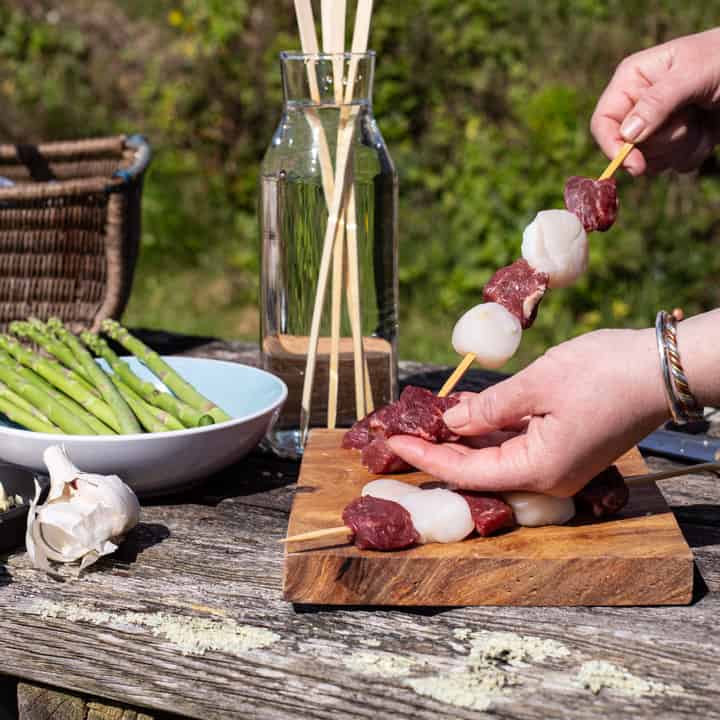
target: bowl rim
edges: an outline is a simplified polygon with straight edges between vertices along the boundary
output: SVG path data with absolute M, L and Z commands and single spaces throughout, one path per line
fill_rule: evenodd
M 288 395 L 288 388 L 285 382 L 277 376 L 267 371 L 248 364 L 212 358 L 175 355 L 161 355 L 163 359 L 179 359 L 183 360 L 209 362 L 231 366 L 238 366 L 269 377 L 277 383 L 281 392 L 279 398 L 263 409 L 243 416 L 205 426 L 153 433 L 149 432 L 107 435 L 89 435 L 58 433 L 59 434 L 37 432 L 25 429 L 10 427 L 0 424 L 0 435 L 6 435 L 29 439 L 31 438 L 56 444 L 71 443 L 79 440 L 89 443 L 111 442 L 116 443 L 130 440 L 146 442 L 150 442 L 165 438 L 205 434 L 223 428 L 229 428 L 235 425 L 243 424 L 269 414 L 273 412 L 284 403 Z

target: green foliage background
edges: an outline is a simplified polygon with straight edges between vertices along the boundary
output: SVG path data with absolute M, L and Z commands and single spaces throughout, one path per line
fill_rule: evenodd
M 539 209 L 561 206 L 563 181 L 570 174 L 598 175 L 606 163 L 587 131 L 595 101 L 620 60 L 633 51 L 712 26 L 720 15 L 720 0 L 684 4 L 671 0 L 420 0 L 406 3 L 377 0 L 370 44 L 378 53 L 374 110 L 399 171 L 401 183 L 401 356 L 451 362 L 448 332 L 459 312 L 478 302 L 482 286 L 494 270 L 518 255 L 522 229 Z M 127 320 L 134 324 L 238 338 L 256 336 L 258 264 L 255 211 L 258 164 L 279 117 L 281 98 L 277 54 L 299 46 L 290 0 L 154 0 L 150 3 L 139 0 L 5 0 L 0 9 L 0 140 L 14 142 L 140 131 L 149 137 L 157 154 L 145 188 L 143 250 Z M 576 287 L 550 294 L 532 331 L 526 333 L 516 366 L 540 354 L 549 345 L 596 327 L 648 325 L 657 308 L 681 305 L 690 313 L 718 304 L 720 185 L 716 163 L 710 160 L 698 175 L 640 180 L 620 179 L 621 217 L 611 233 L 592 235 L 591 272 Z

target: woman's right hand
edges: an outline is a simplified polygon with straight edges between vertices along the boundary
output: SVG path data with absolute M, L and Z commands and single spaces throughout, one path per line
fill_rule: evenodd
M 622 61 L 600 99 L 592 118 L 591 129 L 596 140 L 609 159 L 614 157 L 623 142 L 633 142 L 638 146 L 628 156 L 623 165 L 631 174 L 656 173 L 671 168 L 683 173 L 695 169 L 708 157 L 720 139 L 720 27 L 703 33 L 679 38 L 634 54 Z

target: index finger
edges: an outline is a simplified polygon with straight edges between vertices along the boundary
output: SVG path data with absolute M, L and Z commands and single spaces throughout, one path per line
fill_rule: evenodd
M 648 83 L 642 79 L 642 75 L 631 69 L 629 64 L 623 62 L 616 70 L 610 82 L 600 97 L 590 122 L 591 132 L 602 150 L 610 160 L 615 156 L 625 141 L 620 132 L 622 122 L 634 106 L 642 90 L 648 87 Z M 624 159 L 623 166 L 634 175 L 641 174 L 646 170 L 645 160 L 641 152 L 636 148 Z
M 412 436 L 395 436 L 386 440 L 393 451 L 411 465 L 457 488 L 480 491 L 537 490 L 543 474 L 543 468 L 529 461 L 528 435 L 522 434 L 505 441 L 499 446 L 475 449 L 449 444 L 433 444 Z

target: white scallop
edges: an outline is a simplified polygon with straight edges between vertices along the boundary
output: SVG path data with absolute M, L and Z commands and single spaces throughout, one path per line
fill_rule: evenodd
M 501 493 L 504 499 L 511 507 L 518 525 L 534 527 L 546 525 L 560 525 L 564 524 L 574 517 L 576 511 L 573 498 L 560 498 L 538 493 L 520 491 Z
M 433 542 L 446 543 L 461 541 L 474 530 L 474 524 L 468 503 L 462 496 L 449 490 L 438 488 L 405 495 L 397 501 L 410 513 L 414 527 L 420 536 L 420 543 L 429 543 Z
M 497 303 L 490 302 L 476 305 L 461 316 L 454 328 L 452 336 L 452 345 L 459 354 L 475 353 L 478 364 L 489 369 L 499 368 L 513 356 L 519 346 L 522 335 L 522 328 L 519 320 L 503 306 Z
M 588 259 L 588 242 L 587 235 L 578 217 L 567 210 L 554 209 L 539 212 L 534 219 L 523 231 L 522 256 L 532 267 L 549 275 L 549 288 L 558 288 L 570 286 L 587 269 Z
M 387 478 L 379 478 L 368 483 L 362 488 L 361 496 L 368 496 L 397 502 L 400 498 L 411 493 L 422 492 L 422 489 L 409 483 Z

